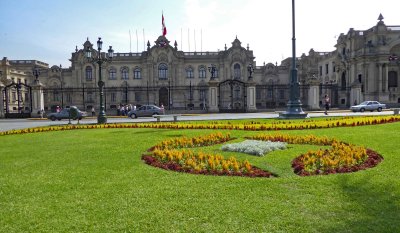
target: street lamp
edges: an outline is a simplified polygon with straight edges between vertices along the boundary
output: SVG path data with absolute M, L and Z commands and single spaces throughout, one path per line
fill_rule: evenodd
M 113 57 L 114 49 L 113 51 L 112 46 L 109 46 L 108 52 L 107 55 L 105 53 L 101 53 L 102 47 L 103 42 L 102 42 L 100 37 L 99 37 L 97 42 L 97 46 L 98 50 L 93 54 L 91 48 L 87 46 L 85 53 L 86 53 L 86 57 L 90 62 L 97 63 L 99 66 L 99 78 L 98 85 L 100 93 L 100 111 L 98 115 L 97 122 L 98 124 L 102 124 L 107 123 L 107 119 L 104 108 L 105 110 L 103 99 L 104 91 L 103 93 L 104 85 L 105 84 L 102 80 L 101 69 L 102 64 L 105 62 L 111 62 Z
M 287 105 L 287 109 L 286 111 L 279 114 L 280 119 L 281 118 L 291 119 L 302 118 L 306 118 L 308 113 L 304 113 L 301 107 L 301 102 L 299 98 L 300 93 L 299 84 L 297 76 L 296 59 L 296 50 L 295 27 L 295 0 L 292 0 L 292 36 L 293 34 L 292 41 L 292 65 L 290 73 L 290 97 Z
M 214 80 L 215 78 L 216 66 L 213 64 L 212 63 L 210 67 L 208 67 L 209 72 L 211 73 L 211 77 L 210 80 Z
M 250 63 L 247 68 L 247 69 L 249 73 L 249 80 L 252 80 L 253 77 L 252 76 L 253 71 L 254 73 L 254 68 L 252 63 Z

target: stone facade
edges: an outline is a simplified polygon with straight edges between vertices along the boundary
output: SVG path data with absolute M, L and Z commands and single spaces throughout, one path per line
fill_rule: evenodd
M 114 115 L 119 105 L 163 104 L 167 110 L 179 112 L 188 111 L 215 112 L 222 111 L 273 111 L 279 108 L 285 108 L 289 98 L 289 77 L 291 66 L 291 57 L 278 64 L 269 63 L 257 66 L 253 54 L 248 45 L 244 47 L 236 37 L 229 48 L 225 45 L 224 49 L 214 52 L 186 52 L 178 50 L 176 41 L 172 44 L 165 36 L 159 36 L 153 45 L 147 42 L 147 50 L 140 53 L 115 53 L 111 63 L 102 63 L 102 79 L 105 83 L 104 99 L 107 115 Z M 317 52 L 311 49 L 308 54 L 297 58 L 298 79 L 300 83 L 300 98 L 305 110 L 319 109 L 323 95 L 331 95 L 332 107 L 346 108 L 364 100 L 377 100 L 394 107 L 400 103 L 399 74 L 400 64 L 397 58 L 400 54 L 400 26 L 386 26 L 381 15 L 376 26 L 365 31 L 350 29 L 347 34 L 339 34 L 335 51 L 327 52 Z M 33 104 L 31 87 L 40 87 L 43 98 L 39 101 L 46 112 L 54 111 L 56 106 L 65 107 L 74 105 L 83 110 L 99 109 L 99 90 L 98 86 L 99 64 L 88 61 L 84 54 L 88 48 L 95 54 L 97 48 L 88 38 L 79 49 L 77 46 L 71 57 L 71 66 L 67 68 L 56 66 L 49 67 L 46 63 L 33 60 L 24 61 L 3 59 L 0 66 L 1 76 L 0 87 L 3 99 L 1 118 L 7 113 L 33 110 L 41 107 Z M 35 80 L 32 71 L 35 67 L 40 69 L 39 80 Z M 211 80 L 210 68 L 215 66 L 215 79 Z M 26 84 L 17 92 L 16 83 Z M 248 68 L 251 63 L 255 70 Z

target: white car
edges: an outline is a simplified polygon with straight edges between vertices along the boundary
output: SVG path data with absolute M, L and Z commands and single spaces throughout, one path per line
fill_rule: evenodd
M 365 101 L 357 105 L 351 106 L 350 109 L 351 110 L 354 112 L 360 111 L 359 112 L 369 111 L 373 112 L 372 111 L 376 110 L 379 112 L 386 108 L 386 105 L 381 103 L 377 101 Z

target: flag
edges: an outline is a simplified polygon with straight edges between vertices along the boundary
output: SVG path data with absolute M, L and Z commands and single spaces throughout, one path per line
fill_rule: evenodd
M 167 33 L 167 30 L 165 26 L 165 22 L 163 14 L 162 15 L 162 34 L 164 37 Z

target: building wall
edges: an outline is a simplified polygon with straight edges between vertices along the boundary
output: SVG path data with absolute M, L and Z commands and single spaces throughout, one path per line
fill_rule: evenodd
M 230 46 L 216 52 L 186 52 L 178 50 L 176 42 L 172 45 L 167 38 L 160 36 L 152 45 L 148 43 L 147 50 L 139 53 L 115 53 L 111 63 L 102 63 L 102 79 L 105 83 L 105 98 L 107 114 L 116 113 L 115 108 L 121 104 L 134 104 L 161 103 L 169 109 L 186 110 L 191 103 L 195 109 L 202 109 L 203 104 L 208 101 L 208 85 L 211 75 L 209 71 L 211 64 L 216 66 L 218 73 L 217 81 L 222 82 L 229 79 L 237 79 L 247 83 L 249 75 L 247 68 L 250 63 L 254 66 L 253 80 L 256 84 L 256 105 L 258 109 L 269 110 L 285 107 L 289 97 L 289 88 L 291 64 L 291 58 L 284 59 L 280 65 L 271 63 L 256 65 L 252 51 L 242 46 L 236 37 Z M 351 105 L 350 94 L 352 89 L 361 87 L 362 100 L 377 100 L 392 106 L 400 104 L 400 89 L 399 84 L 400 63 L 397 57 L 400 56 L 400 26 L 386 26 L 380 17 L 376 25 L 366 30 L 355 30 L 351 27 L 347 34 L 341 33 L 335 45 L 336 50 L 325 52 L 318 52 L 311 49 L 307 55 L 303 54 L 297 58 L 298 79 L 300 83 L 300 98 L 305 108 L 307 107 L 309 85 L 315 85 L 315 80 L 319 80 L 319 93 L 321 99 L 325 94 L 332 95 L 333 107 L 347 108 Z M 86 60 L 85 51 L 89 48 L 95 55 L 97 47 L 87 39 L 81 48 L 76 48 L 71 55 L 71 67 L 52 66 L 40 61 L 30 60 L 24 61 L 3 59 L 1 66 L 2 75 L 0 80 L 3 86 L 18 80 L 29 84 L 33 82 L 32 68 L 39 68 L 41 72 L 39 79 L 44 86 L 45 111 L 52 111 L 56 105 L 64 107 L 74 105 L 86 110 L 93 106 L 98 110 L 99 92 L 97 84 L 99 80 L 99 64 Z M 159 78 L 159 68 L 161 64 L 166 64 L 168 71 L 165 79 Z M 206 69 L 205 77 L 201 79 L 199 71 L 202 66 Z M 91 80 L 86 77 L 87 67 L 92 69 Z M 134 78 L 135 69 L 140 70 L 140 78 Z M 193 69 L 193 77 L 188 77 L 188 69 Z M 123 78 L 123 69 L 127 69 L 127 79 Z M 115 70 L 115 78 L 110 77 L 110 70 Z M 12 110 L 16 105 L 16 101 L 9 102 Z M 240 71 L 235 70 L 240 65 Z

